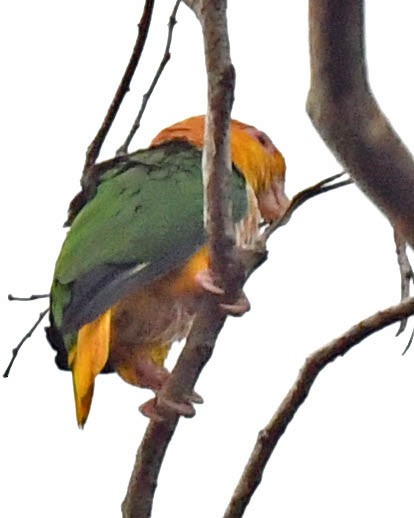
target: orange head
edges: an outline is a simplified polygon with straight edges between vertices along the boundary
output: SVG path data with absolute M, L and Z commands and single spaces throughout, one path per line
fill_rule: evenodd
M 233 164 L 243 175 L 256 194 L 259 208 L 264 219 L 270 221 L 277 219 L 284 213 L 290 202 L 284 192 L 285 166 L 284 158 L 266 134 L 253 126 L 231 119 L 231 155 Z M 201 115 L 186 119 L 162 130 L 152 141 L 150 145 L 155 146 L 171 140 L 184 140 L 201 149 L 203 146 L 205 117 Z

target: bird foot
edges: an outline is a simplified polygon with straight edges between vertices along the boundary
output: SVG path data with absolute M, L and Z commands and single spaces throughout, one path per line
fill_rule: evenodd
M 221 287 L 217 286 L 210 269 L 207 269 L 197 273 L 195 277 L 196 281 L 202 289 L 214 295 L 225 296 L 225 291 Z M 220 303 L 220 306 L 225 313 L 234 316 L 241 316 L 245 313 L 250 310 L 250 304 L 248 299 L 242 290 L 240 294 L 235 302 L 229 303 Z
M 195 279 L 198 285 L 204 290 L 212 294 L 217 295 L 224 295 L 225 291 L 223 289 L 216 285 L 211 271 L 210 269 L 206 269 L 201 271 L 196 274 Z
M 251 309 L 250 303 L 247 297 L 243 291 L 241 291 L 240 295 L 237 300 L 233 303 L 227 304 L 229 303 L 220 303 L 220 307 L 228 314 L 232 316 L 241 316 Z
M 184 397 L 181 402 L 168 398 L 158 393 L 156 397 L 149 400 L 139 407 L 140 412 L 145 416 L 157 422 L 162 422 L 165 418 L 164 412 L 169 413 L 173 413 L 180 416 L 188 418 L 194 417 L 195 413 L 194 404 L 199 404 L 203 403 L 203 398 L 194 391 L 190 396 Z

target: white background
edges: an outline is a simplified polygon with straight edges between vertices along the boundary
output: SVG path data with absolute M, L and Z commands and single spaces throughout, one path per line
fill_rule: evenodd
M 196 386 L 206 400 L 193 420 L 182 420 L 166 456 L 154 505 L 153 517 L 221 517 L 260 428 L 264 426 L 294 380 L 306 356 L 362 318 L 399 300 L 399 279 L 390 227 L 386 220 L 354 186 L 308 202 L 270 242 L 270 258 L 245 287 L 253 308 L 243 319 L 230 319 L 221 335 L 214 355 Z M 68 203 L 77 190 L 85 152 L 105 113 L 131 52 L 142 2 L 98 0 L 64 2 L 23 0 L 4 3 L 0 11 L 1 85 L 1 233 L 2 239 L 0 368 L 5 370 L 12 348 L 31 325 L 46 302 L 8 303 L 7 293 L 21 295 L 48 291 L 54 263 L 65 232 L 62 228 Z M 413 480 L 414 452 L 414 349 L 401 356 L 414 323 L 410 322 L 407 334 L 395 339 L 397 326 L 382 331 L 324 370 L 280 443 L 245 517 L 412 517 L 414 513 Z M 40 328 L 22 351 L 8 380 L 0 380 L 0 517 L 118 517 L 137 448 L 148 421 L 136 409 L 151 393 L 126 385 L 115 374 L 98 378 L 92 410 L 84 432 L 76 428 L 70 375 L 55 368 L 53 355 Z M 288 166 L 287 190 L 290 195 L 341 169 L 313 129 L 304 109 L 309 82 L 306 2 L 229 0 L 229 21 L 233 60 L 238 74 L 233 116 L 266 131 L 285 155 Z M 380 104 L 410 149 L 414 149 L 413 5 L 410 0 L 367 1 L 367 50 L 371 83 Z M 172 58 L 151 101 L 132 149 L 146 146 L 158 130 L 185 117 L 205 112 L 206 96 L 203 54 L 199 24 L 183 4 L 179 10 L 172 49 Z M 172 1 L 158 1 L 148 45 L 129 96 L 100 158 L 109 158 L 123 140 L 162 55 Z

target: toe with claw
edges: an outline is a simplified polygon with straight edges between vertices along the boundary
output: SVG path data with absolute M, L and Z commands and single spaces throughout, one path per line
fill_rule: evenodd
M 203 398 L 195 392 L 188 396 L 183 397 L 181 401 L 174 400 L 164 395 L 163 395 L 161 391 L 156 394 L 156 397 L 151 399 L 143 404 L 139 408 L 140 412 L 145 416 L 157 422 L 162 422 L 165 418 L 165 414 L 171 413 L 188 418 L 194 417 L 196 412 L 193 404 L 203 404 Z
M 220 306 L 227 314 L 234 316 L 241 316 L 250 310 L 250 303 L 248 299 L 242 290 L 240 294 L 235 302 L 231 303 L 221 303 Z
M 214 295 L 224 295 L 224 290 L 220 287 L 216 285 L 211 270 L 207 269 L 197 273 L 195 277 L 197 284 L 205 291 Z
M 196 280 L 200 287 L 207 292 L 214 295 L 223 296 L 225 295 L 225 291 L 215 283 L 211 270 L 207 269 L 197 273 L 196 276 Z M 220 303 L 220 306 L 225 313 L 234 316 L 241 316 L 245 313 L 250 310 L 250 304 L 248 299 L 242 290 L 239 296 L 233 303 Z

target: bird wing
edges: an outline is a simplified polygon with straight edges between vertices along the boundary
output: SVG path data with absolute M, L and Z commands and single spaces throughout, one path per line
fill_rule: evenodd
M 51 305 L 53 321 L 63 335 L 77 331 L 86 323 L 92 321 L 128 293 L 139 287 L 150 283 L 162 275 L 181 265 L 206 242 L 203 219 L 203 192 L 201 168 L 201 151 L 186 142 L 175 141 L 132 154 L 103 173 L 95 195 L 82 209 L 73 221 L 56 264 L 51 295 Z M 232 182 L 233 216 L 236 221 L 240 220 L 248 210 L 244 178 L 233 169 Z

